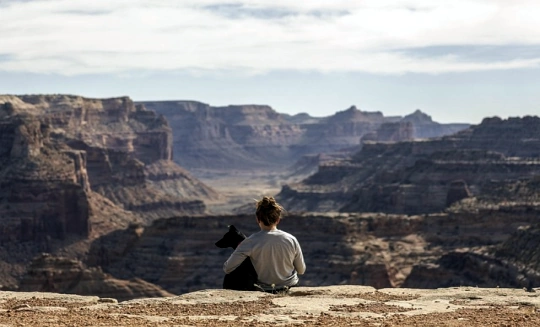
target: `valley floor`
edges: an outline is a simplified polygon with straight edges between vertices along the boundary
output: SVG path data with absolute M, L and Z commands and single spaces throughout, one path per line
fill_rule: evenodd
M 282 184 L 286 182 L 282 178 L 280 173 L 276 172 L 262 171 L 234 171 L 222 172 L 207 170 L 193 170 L 192 173 L 200 180 L 215 190 L 222 195 L 221 199 L 210 202 L 206 202 L 209 214 L 230 214 L 240 207 L 244 207 L 248 208 L 252 204 L 253 211 L 255 207 L 255 201 L 266 195 L 273 196 L 280 192 Z

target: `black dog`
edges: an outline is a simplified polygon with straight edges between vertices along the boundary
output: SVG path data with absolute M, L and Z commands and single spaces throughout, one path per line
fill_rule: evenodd
M 257 284 L 257 279 L 258 277 L 250 259 L 246 258 L 235 270 L 230 273 L 225 275 L 223 283 L 223 288 L 225 289 L 251 291 L 258 291 L 262 289 Z M 232 225 L 229 225 L 229 231 L 220 240 L 215 243 L 216 246 L 220 248 L 225 248 L 230 247 L 234 249 L 247 237 Z

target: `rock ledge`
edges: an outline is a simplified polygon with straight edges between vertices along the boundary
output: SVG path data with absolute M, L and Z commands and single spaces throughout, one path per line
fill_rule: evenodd
M 100 325 L 129 326 L 274 326 L 279 325 L 310 326 L 408 326 L 419 325 L 454 326 L 538 326 L 540 322 L 540 292 L 517 289 L 459 287 L 429 290 L 425 289 L 377 289 L 365 286 L 342 285 L 338 286 L 292 288 L 289 294 L 274 295 L 263 293 L 211 289 L 194 292 L 172 297 L 130 300 L 118 303 L 110 299 L 101 299 L 95 296 L 84 296 L 50 293 L 16 292 L 0 292 L 0 326 L 64 326 L 73 325 L 96 326 Z

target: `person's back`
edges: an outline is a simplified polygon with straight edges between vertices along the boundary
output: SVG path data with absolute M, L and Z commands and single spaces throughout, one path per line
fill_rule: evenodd
M 257 272 L 259 285 L 265 290 L 270 291 L 296 285 L 298 282 L 298 274 L 303 274 L 306 268 L 301 248 L 297 240 L 293 235 L 277 229 L 277 225 L 280 221 L 282 208 L 275 201 L 272 197 L 265 197 L 257 203 L 257 222 L 262 230 L 250 236 L 239 245 L 235 251 L 225 263 L 224 268 L 225 273 L 229 273 L 241 264 L 247 257 L 251 258 L 254 267 Z

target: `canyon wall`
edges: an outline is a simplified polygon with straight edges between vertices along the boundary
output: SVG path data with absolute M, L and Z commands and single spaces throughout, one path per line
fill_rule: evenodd
M 430 117 L 418 111 L 406 117 L 384 117 L 381 113 L 361 111 L 353 107 L 330 117 L 316 118 L 307 115 L 285 116 L 266 106 L 240 106 L 214 107 L 194 102 L 154 102 L 135 105 L 129 98 L 89 99 L 73 96 L 53 95 L 49 96 L 0 96 L 0 216 L 0 281 L 4 289 L 57 290 L 64 292 L 93 292 L 119 298 L 176 294 L 206 288 L 220 288 L 223 278 L 222 265 L 232 251 L 213 246 L 232 223 L 246 234 L 257 232 L 253 214 L 206 216 L 203 200 L 216 199 L 220 196 L 171 160 L 185 162 L 187 167 L 225 169 L 282 167 L 310 153 L 295 168 L 303 174 L 310 174 L 313 164 L 319 164 L 318 171 L 301 182 L 285 185 L 278 199 L 289 212 L 279 226 L 299 238 L 309 270 L 301 278 L 302 285 L 356 284 L 383 287 L 413 287 L 474 286 L 529 287 L 540 284 L 536 245 L 540 197 L 539 118 L 485 119 L 481 124 L 449 136 L 419 141 L 412 140 L 436 130 Z M 146 105 L 164 111 L 162 116 L 146 109 Z M 54 254 L 38 257 L 29 265 L 40 251 Z M 171 119 L 170 128 L 164 117 Z
M 32 115 L 5 118 L 0 121 L 0 137 L 2 144 L 0 152 L 0 225 L 2 230 L 0 241 L 21 241 L 38 240 L 48 237 L 63 238 L 68 234 L 75 234 L 85 237 L 90 233 L 90 205 L 88 195 L 90 188 L 85 168 L 86 158 L 85 153 L 67 148 L 56 147 L 50 142 L 48 128 Z
M 52 251 L 51 243 L 64 241 L 67 248 L 134 223 L 148 223 L 157 218 L 186 214 L 197 215 L 206 212 L 205 200 L 218 198 L 218 194 L 172 161 L 172 133 L 164 117 L 135 104 L 128 98 L 94 99 L 65 95 L 26 95 L 22 96 L 0 95 L 0 232 L 0 267 L 0 286 L 15 288 L 31 258 L 40 250 Z
M 538 221 L 539 206 L 508 206 L 497 208 L 487 208 L 479 210 L 412 216 L 370 213 L 288 214 L 280 224 L 280 228 L 295 235 L 300 242 L 307 265 L 306 275 L 301 276 L 301 284 L 306 286 L 346 284 L 370 285 L 376 288 L 410 286 L 424 279 L 424 287 L 476 285 L 477 279 L 460 277 L 457 272 L 447 271 L 446 275 L 454 278 L 439 278 L 437 274 L 441 269 L 433 269 L 444 264 L 457 264 L 459 259 L 453 260 L 449 254 L 461 252 L 473 257 L 472 249 L 483 249 L 486 254 L 489 248 L 498 247 L 509 241 L 513 231 Z M 228 229 L 228 225 L 232 224 L 248 235 L 257 231 L 253 215 L 237 215 L 233 216 L 181 217 L 158 220 L 148 227 L 134 225 L 127 229 L 106 235 L 94 241 L 86 262 L 89 266 L 100 267 L 106 272 L 119 279 L 139 278 L 158 285 L 169 292 L 177 294 L 200 289 L 221 287 L 224 274 L 221 267 L 233 249 L 219 249 L 214 244 Z M 482 286 L 514 287 L 525 282 L 509 273 L 507 279 L 496 280 L 486 275 Z M 418 273 L 430 267 L 432 274 Z M 536 265 L 529 265 L 529 269 L 536 269 Z M 503 264 L 496 269 L 505 269 Z M 540 280 L 530 279 L 536 283 Z
M 4 109 L 2 115 L 4 123 L 6 149 L 10 149 L 9 143 L 15 146 L 11 153 L 4 151 L 2 156 L 11 163 L 5 165 L 6 169 L 18 169 L 12 157 L 27 154 L 34 157 L 43 157 L 34 170 L 43 172 L 39 177 L 46 182 L 59 178 L 47 175 L 48 170 L 61 169 L 48 153 L 54 150 L 43 150 L 53 147 L 64 156 L 70 157 L 63 161 L 73 166 L 70 173 L 78 176 L 69 178 L 79 184 L 85 193 L 95 192 L 109 199 L 119 207 L 136 213 L 147 222 L 154 218 L 188 213 L 197 214 L 204 212 L 205 208 L 203 201 L 217 198 L 218 194 L 172 162 L 172 132 L 164 117 L 135 104 L 127 97 L 107 99 L 90 99 L 77 96 L 61 95 L 34 95 L 12 96 L 0 96 L 0 106 Z M 34 123 L 22 128 L 28 131 L 22 134 L 17 127 L 9 127 L 15 117 L 33 117 Z M 66 194 L 69 198 L 64 199 L 71 204 L 77 202 Z M 179 185 L 183 187 L 179 190 L 174 187 Z M 24 194 L 33 193 L 25 189 Z M 44 143 L 50 144 L 44 147 Z
M 129 280 L 119 280 L 103 272 L 98 268 L 85 268 L 80 261 L 63 257 L 59 257 L 48 254 L 42 254 L 33 259 L 22 279 L 18 291 L 51 292 L 69 294 L 90 295 L 116 299 L 122 301 L 136 298 L 151 297 L 161 297 L 172 296 L 172 294 L 167 292 L 155 285 L 136 278 Z
M 467 127 L 467 124 L 440 124 L 433 122 L 429 116 L 419 111 L 404 117 L 385 117 L 382 113 L 362 111 L 353 106 L 328 117 L 312 117 L 307 114 L 289 115 L 279 113 L 270 107 L 262 105 L 232 105 L 224 107 L 215 107 L 195 101 L 148 101 L 139 103 L 165 116 L 174 132 L 174 160 L 187 169 L 280 169 L 293 164 L 303 156 L 335 152 L 341 149 L 361 146 L 361 138 L 368 134 L 378 140 L 404 140 L 421 137 L 430 137 L 451 134 Z M 401 123 L 408 128 L 397 127 Z M 381 131 L 377 132 L 382 125 Z
M 318 172 L 302 181 L 284 186 L 278 197 L 289 210 L 304 211 L 379 212 L 413 214 L 440 212 L 452 205 L 459 205 L 460 200 L 468 198 L 497 202 L 507 200 L 516 186 L 538 178 L 540 174 L 540 138 L 536 132 L 540 127 L 540 117 L 524 117 L 505 120 L 497 118 L 485 119 L 481 124 L 450 136 L 420 141 L 392 142 L 378 142 L 366 141 L 361 150 L 348 158 L 323 163 L 319 167 Z M 538 193 L 534 187 L 528 187 L 528 197 L 537 197 Z M 514 196 L 514 201 L 520 200 Z

